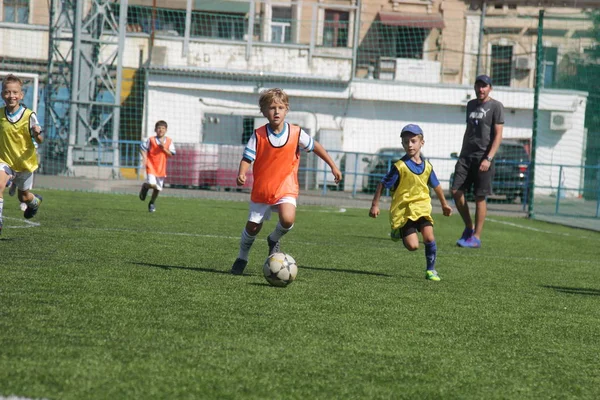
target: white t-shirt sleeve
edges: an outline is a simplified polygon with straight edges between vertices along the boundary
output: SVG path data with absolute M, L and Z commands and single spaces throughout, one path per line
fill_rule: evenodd
M 147 141 L 142 142 L 142 144 L 140 146 L 140 150 L 146 152 L 148 151 L 150 144 L 150 138 L 149 138 L 145 140 Z
M 314 148 L 314 139 L 309 135 L 302 129 L 301 128 L 299 142 L 300 148 L 307 152 L 312 152 Z
M 171 139 L 171 142 L 169 146 L 169 152 L 173 154 L 173 155 L 177 153 L 176 152 L 175 146 L 173 141 Z
M 257 134 L 253 133 L 247 143 L 243 153 L 243 158 L 245 158 L 253 162 L 255 160 L 256 154 L 256 135 Z

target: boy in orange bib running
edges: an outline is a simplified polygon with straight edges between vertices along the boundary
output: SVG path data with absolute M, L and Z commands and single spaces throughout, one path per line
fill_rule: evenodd
M 289 232 L 294 225 L 296 213 L 296 200 L 299 194 L 298 171 L 301 149 L 308 152 L 312 151 L 330 167 L 337 184 L 343 176 L 335 163 L 323 147 L 298 126 L 284 122 L 289 109 L 289 97 L 283 90 L 275 88 L 262 92 L 259 101 L 260 110 L 269 123 L 255 130 L 245 148 L 238 172 L 237 185 L 242 187 L 246 180 L 246 174 L 252 162 L 254 180 L 251 196 L 248 220 L 241 236 L 239 253 L 231 269 L 233 275 L 242 275 L 247 264 L 250 249 L 265 220 L 270 218 L 271 211 L 274 210 L 279 213 L 279 221 L 273 232 L 267 238 L 269 256 L 279 251 L 279 242 L 282 236 Z
M 161 190 L 162 192 L 167 166 L 167 158 L 175 154 L 175 147 L 171 138 L 166 136 L 168 127 L 167 122 L 161 120 L 155 123 L 155 130 L 156 136 L 147 139 L 141 146 L 142 161 L 146 168 L 146 181 L 142 186 L 139 195 L 140 200 L 145 201 L 149 189 L 154 189 L 148 207 L 148 212 L 156 212 L 155 202 Z

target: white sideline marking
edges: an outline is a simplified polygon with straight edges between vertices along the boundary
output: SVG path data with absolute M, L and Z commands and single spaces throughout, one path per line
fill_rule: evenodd
M 336 210 L 326 210 L 328 209 L 322 210 L 317 210 L 303 209 L 297 208 L 297 212 L 301 212 L 318 213 L 343 213 L 347 211 L 345 208 L 340 208 Z
M 528 230 L 544 233 L 555 235 L 569 236 L 573 237 L 590 239 L 591 237 L 583 235 L 574 235 L 569 233 L 552 231 L 531 227 L 526 226 L 511 222 L 497 220 L 490 218 L 486 218 L 487 221 L 498 223 L 515 227 Z
M 12 395 L 7 397 L 3 396 L 0 396 L 0 400 L 33 400 L 35 399 L 25 397 L 15 396 Z M 43 400 L 45 399 L 41 399 L 39 400 Z
M 576 260 L 571 258 L 567 259 L 557 259 L 555 258 L 549 259 L 533 257 L 511 256 L 494 256 L 489 254 L 481 255 L 476 254 L 474 251 L 451 251 L 453 250 L 443 252 L 442 257 L 449 256 L 467 256 L 467 252 L 469 258 L 483 258 L 487 259 L 492 258 L 498 259 L 515 260 L 513 259 L 521 260 L 544 261 L 556 263 L 560 262 L 571 263 L 575 262 L 596 264 L 598 262 L 594 260 Z M 214 235 L 208 234 L 182 233 L 180 232 L 157 232 L 153 231 L 151 232 L 159 235 L 182 236 L 204 238 L 223 239 L 239 241 L 241 237 L 237 236 Z M 86 229 L 100 231 L 130 232 L 134 233 L 145 234 L 150 231 L 145 231 L 121 228 L 99 228 L 87 227 L 79 229 Z M 321 243 L 311 242 L 293 242 L 297 244 L 312 246 L 321 246 Z M 347 247 L 343 244 L 329 243 L 328 246 Z M 547 233 L 555 233 L 553 232 L 547 231 Z M 437 257 L 441 257 L 439 253 Z
M 19 218 L 7 217 L 2 218 L 5 220 L 10 220 L 19 221 L 25 223 L 25 225 L 4 225 L 5 228 L 9 228 L 13 229 L 17 228 L 17 229 L 21 228 L 24 229 L 29 228 L 38 227 L 41 225 L 39 222 L 35 222 L 24 219 Z M 0 400 L 4 399 L 0 397 Z

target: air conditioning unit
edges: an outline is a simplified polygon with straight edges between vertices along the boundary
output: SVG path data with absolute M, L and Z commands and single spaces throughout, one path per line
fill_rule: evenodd
M 517 57 L 515 61 L 515 69 L 520 70 L 530 70 L 531 68 L 531 61 L 529 57 Z
M 565 112 L 550 112 L 550 130 L 566 130 L 572 128 L 572 114 Z

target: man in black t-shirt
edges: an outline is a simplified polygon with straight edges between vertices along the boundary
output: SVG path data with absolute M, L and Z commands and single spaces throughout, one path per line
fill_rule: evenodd
M 466 114 L 466 126 L 461 152 L 455 168 L 454 179 L 452 185 L 452 192 L 456 207 L 465 223 L 465 228 L 461 237 L 456 243 L 461 247 L 477 248 L 481 247 L 481 235 L 487 211 L 486 196 L 491 195 L 494 172 L 493 159 L 501 143 L 504 123 L 504 108 L 502 103 L 489 97 L 492 90 L 492 79 L 486 75 L 481 75 L 476 78 L 474 87 L 476 98 L 468 102 Z M 464 194 L 468 190 L 473 184 L 476 205 L 475 224 L 473 223 Z

